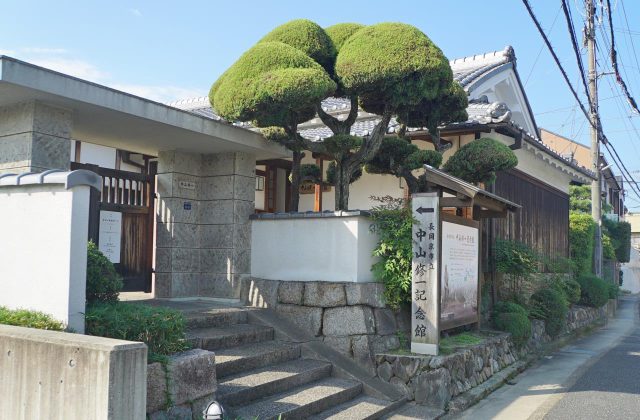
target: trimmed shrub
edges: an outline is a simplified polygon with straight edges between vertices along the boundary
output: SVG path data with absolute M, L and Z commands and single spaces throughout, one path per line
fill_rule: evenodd
M 563 330 L 566 324 L 567 304 L 563 293 L 553 288 L 545 288 L 535 292 L 530 299 L 530 313 L 533 318 L 544 320 L 546 331 L 550 336 L 554 337 L 560 334 Z
M 615 299 L 618 297 L 620 288 L 619 287 L 618 285 L 612 283 L 608 283 L 608 298 L 611 299 Z
M 576 280 L 572 279 L 565 279 L 559 283 L 565 296 L 568 303 L 571 304 L 576 304 L 580 301 L 581 295 L 581 289 L 580 285 Z
M 96 302 L 114 302 L 118 300 L 119 293 L 123 286 L 122 279 L 115 270 L 114 266 L 91 240 L 88 244 L 87 261 L 86 294 L 86 299 L 89 304 Z
M 571 212 L 569 218 L 569 235 L 570 253 L 574 266 L 576 274 L 586 274 L 591 272 L 593 261 L 592 259 L 594 246 L 594 236 L 596 225 L 591 215 Z
M 27 310 L 23 309 L 11 310 L 0 305 L 0 324 L 47 330 L 60 331 L 64 330 L 64 326 L 61 322 L 54 319 L 49 315 L 42 312 Z
M 494 184 L 496 177 L 496 172 L 510 169 L 515 167 L 518 162 L 517 157 L 511 149 L 498 141 L 490 138 L 481 138 L 465 145 L 453 154 L 445 164 L 443 169 L 452 175 L 472 183 L 479 183 Z
M 155 307 L 149 305 L 120 302 L 98 303 L 88 306 L 85 316 L 86 334 L 91 335 L 133 341 L 141 341 L 147 344 L 151 360 L 161 355 L 167 355 L 185 350 L 189 347 L 185 337 L 186 322 L 182 313 L 169 308 Z
M 609 292 L 607 283 L 595 275 L 587 274 L 583 274 L 576 279 L 580 285 L 581 291 L 581 298 L 579 303 L 582 305 L 594 307 L 598 308 L 606 304 L 609 298 Z
M 519 313 L 523 315 L 528 316 L 529 314 L 527 310 L 522 306 L 514 302 L 508 301 L 500 301 L 495 304 L 494 313 L 496 316 L 501 313 Z
M 527 342 L 531 335 L 531 323 L 527 316 L 517 312 L 499 313 L 495 319 L 495 326 L 500 330 L 511 333 L 513 341 L 517 347 L 523 347 Z

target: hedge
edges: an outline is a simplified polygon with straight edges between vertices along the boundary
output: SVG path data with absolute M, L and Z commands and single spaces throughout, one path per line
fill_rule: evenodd
M 553 288 L 546 288 L 536 291 L 531 297 L 529 303 L 531 316 L 534 318 L 544 320 L 546 332 L 553 337 L 559 335 L 563 330 L 566 324 L 566 316 L 568 309 L 567 302 L 563 293 Z
M 591 273 L 593 262 L 594 238 L 595 230 L 596 226 L 595 222 L 590 215 L 586 214 L 571 212 L 569 218 L 569 235 L 570 253 L 574 266 L 577 275 Z
M 497 329 L 511 333 L 514 343 L 519 347 L 524 346 L 528 341 L 531 335 L 531 323 L 529 319 L 527 310 L 522 306 L 510 301 L 501 301 L 496 303 L 494 310 L 494 324 Z
M 608 284 L 603 280 L 592 274 L 584 274 L 576 278 L 581 288 L 581 298 L 579 304 L 599 308 L 606 304 L 609 298 L 609 291 Z
M 118 300 L 119 292 L 123 286 L 122 280 L 116 271 L 113 265 L 106 256 L 103 255 L 94 242 L 89 241 L 87 252 L 86 298 L 89 304 L 96 302 L 114 302 Z
M 21 309 L 12 310 L 2 306 L 0 306 L 0 324 L 47 330 L 60 331 L 64 330 L 64 326 L 61 322 L 54 319 L 49 315 L 41 312 L 29 310 Z

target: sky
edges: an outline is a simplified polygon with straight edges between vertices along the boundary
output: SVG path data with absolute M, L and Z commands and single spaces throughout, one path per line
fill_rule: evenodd
M 0 28 L 0 53 L 158 101 L 164 102 L 206 95 L 211 85 L 239 56 L 273 28 L 292 19 L 305 18 L 326 26 L 342 22 L 357 22 L 365 24 L 393 21 L 415 25 L 434 41 L 450 59 L 503 49 L 509 44 L 515 48 L 518 70 L 538 125 L 589 145 L 589 130 L 586 122 L 521 1 L 515 0 L 398 0 L 383 2 L 379 0 L 269 1 L 132 1 L 4 0 Z M 622 157 L 625 165 L 640 180 L 640 117 L 632 113 L 612 75 L 602 75 L 599 85 L 601 117 L 605 133 Z M 640 2 L 636 0 L 611 0 L 616 42 L 622 74 L 632 95 L 640 101 L 640 58 L 634 52 L 640 53 Z M 529 0 L 533 9 L 584 102 L 579 73 L 559 0 Z M 598 64 L 600 72 L 610 72 L 608 27 L 600 24 L 597 30 L 599 47 Z M 568 0 L 581 45 L 581 27 L 584 17 L 583 0 Z M 634 195 L 626 205 L 633 210 L 640 210 L 640 199 Z M 586 49 L 582 47 L 581 51 L 586 64 Z

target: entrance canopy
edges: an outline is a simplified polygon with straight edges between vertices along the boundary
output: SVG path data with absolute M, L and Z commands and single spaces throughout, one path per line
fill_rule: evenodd
M 242 152 L 249 153 L 260 159 L 288 157 L 288 152 L 280 146 L 268 142 L 259 134 L 250 130 L 200 116 L 153 101 L 4 56 L 0 56 L 0 107 L 31 101 L 38 101 L 72 111 L 73 118 L 72 139 L 153 156 L 157 156 L 160 151 L 176 151 L 196 153 L 211 153 Z
M 425 164 L 426 179 L 431 187 L 453 196 L 449 197 L 444 196 L 440 200 L 440 207 L 455 207 L 459 208 L 468 207 L 473 207 L 478 208 L 479 212 L 474 212 L 474 218 L 478 219 L 496 217 L 506 217 L 507 211 L 514 212 L 522 207 L 521 206 L 453 176 L 447 173 L 434 168 Z

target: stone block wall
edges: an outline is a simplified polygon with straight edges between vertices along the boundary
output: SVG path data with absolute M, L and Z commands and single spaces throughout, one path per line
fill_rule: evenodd
M 215 360 L 215 353 L 200 349 L 195 349 L 170 356 L 166 366 L 158 362 L 147 365 L 147 402 L 146 409 L 149 420 L 160 420 L 169 418 L 190 419 L 201 419 L 203 411 L 214 398 L 217 388 Z
M 313 335 L 320 338 L 334 349 L 350 357 L 375 375 L 374 354 L 400 347 L 397 331 L 410 329 L 410 321 L 408 315 L 404 316 L 387 308 L 384 302 L 384 285 L 377 283 L 349 283 L 277 281 L 248 278 L 242 281 L 241 299 L 247 304 L 259 307 L 271 308 Z
M 155 292 L 157 297 L 189 297 L 193 296 L 237 298 L 239 294 L 239 278 L 250 273 L 251 236 L 249 218 L 254 211 L 255 177 L 255 157 L 244 153 L 192 154 L 173 151 L 159 153 L 157 185 L 158 189 Z

